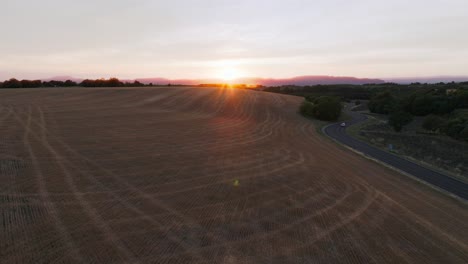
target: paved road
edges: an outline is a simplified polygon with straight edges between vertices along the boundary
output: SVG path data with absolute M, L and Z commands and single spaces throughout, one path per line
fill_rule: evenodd
M 468 184 L 443 174 L 427 168 L 377 148 L 356 139 L 346 133 L 346 128 L 341 127 L 339 122 L 328 126 L 323 129 L 324 133 L 338 141 L 371 157 L 381 161 L 389 165 L 414 176 L 430 184 L 446 191 L 466 200 L 468 200 Z M 347 127 L 354 124 L 362 122 L 368 118 L 366 116 L 357 112 L 348 111 L 347 113 L 352 117 L 352 121 L 347 121 Z

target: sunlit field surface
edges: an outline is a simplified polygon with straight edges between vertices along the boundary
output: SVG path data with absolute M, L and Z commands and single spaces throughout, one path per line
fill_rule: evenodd
M 296 113 L 302 98 L 297 97 L 228 88 L 125 88 L 81 89 L 18 89 L 0 90 L 0 263 L 325 263 L 468 263 L 468 211 L 466 205 L 340 147 L 318 135 L 311 122 Z

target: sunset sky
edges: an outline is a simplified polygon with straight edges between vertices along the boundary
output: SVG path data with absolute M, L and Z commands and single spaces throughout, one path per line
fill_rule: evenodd
M 287 0 L 259 0 L 239 1 L 217 0 L 173 0 L 169 1 L 145 0 L 115 0 L 111 1 L 87 0 L 29 0 L 0 0 L 0 81 L 11 77 L 22 78 L 44 78 L 63 75 L 86 78 L 112 77 L 129 78 L 161 77 L 174 78 L 230 78 L 250 76 L 282 78 L 303 75 L 326 75 L 380 78 L 434 76 L 446 75 L 455 76 L 468 76 L 468 0 L 462 0 Z

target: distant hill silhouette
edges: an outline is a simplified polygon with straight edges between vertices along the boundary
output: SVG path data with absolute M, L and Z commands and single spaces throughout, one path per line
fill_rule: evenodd
M 384 83 L 385 81 L 378 79 L 373 79 L 349 77 L 321 76 L 299 76 L 299 77 L 279 79 L 267 78 L 241 78 L 229 81 L 232 83 L 257 84 L 267 86 L 297 85 L 299 86 L 323 84 L 357 84 L 380 83 Z M 152 83 L 155 84 L 166 84 L 170 83 L 172 84 L 195 85 L 203 83 L 223 83 L 227 81 L 219 79 L 176 79 L 174 80 L 162 78 L 143 78 L 136 80 L 146 84 Z
M 426 77 L 404 78 L 373 79 L 369 78 L 344 77 L 338 76 L 312 75 L 307 76 L 301 76 L 290 78 L 259 78 L 255 77 L 247 78 L 241 78 L 229 81 L 230 83 L 245 84 L 255 84 L 267 86 L 274 86 L 293 85 L 302 86 L 323 84 L 321 85 L 338 84 L 353 84 L 357 85 L 374 83 L 375 84 L 389 82 L 399 83 L 403 84 L 416 82 L 425 83 L 452 82 L 452 81 L 459 82 L 468 81 L 468 76 L 442 76 Z M 170 84 L 195 85 L 206 83 L 224 83 L 227 81 L 220 79 L 179 79 L 157 78 L 139 78 L 137 79 L 119 79 L 124 82 L 134 82 L 135 80 L 145 84 L 164 85 Z M 70 80 L 78 83 L 84 80 L 83 78 L 77 78 L 70 76 L 57 76 L 41 80 L 45 81 L 52 81 L 50 80 L 63 81 Z

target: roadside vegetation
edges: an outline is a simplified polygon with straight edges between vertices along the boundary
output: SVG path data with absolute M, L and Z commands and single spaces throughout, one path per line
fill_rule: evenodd
M 411 122 L 400 132 L 395 132 L 389 124 L 389 116 L 385 115 L 369 113 L 367 121 L 348 128 L 347 132 L 353 136 L 376 147 L 402 156 L 422 165 L 443 171 L 447 174 L 452 175 L 463 180 L 468 181 L 468 148 L 468 142 L 455 139 L 448 136 L 429 132 L 423 128 L 424 117 L 419 117 L 415 116 Z
M 338 98 L 345 102 L 354 100 L 358 106 L 363 99 L 369 101 L 368 106 L 371 112 L 386 115 L 388 119 L 388 123 L 394 131 L 400 132 L 416 117 L 425 117 L 425 132 L 449 136 L 455 139 L 468 141 L 468 115 L 465 111 L 468 107 L 468 82 L 454 83 L 447 83 L 427 84 L 415 83 L 403 85 L 393 83 L 358 85 L 334 85 L 296 86 L 266 87 L 263 91 L 302 96 L 306 98 L 306 102 L 301 107 L 301 113 L 307 116 L 311 116 L 323 120 L 336 120 L 336 108 L 322 106 L 326 113 L 317 110 L 318 104 L 313 102 L 317 98 Z
M 339 97 L 346 101 L 353 100 L 369 100 L 378 93 L 388 91 L 397 96 L 407 96 L 417 91 L 421 93 L 428 92 L 435 89 L 439 89 L 446 90 L 462 88 L 468 88 L 468 82 L 462 82 L 460 83 L 451 83 L 423 84 L 419 83 L 405 84 L 388 83 L 376 84 L 354 85 L 343 84 L 331 85 L 296 86 L 292 85 L 272 87 L 266 87 L 262 89 L 263 91 L 301 96 L 334 96 Z
M 371 97 L 368 105 L 371 112 L 381 114 L 388 115 L 389 120 L 389 124 L 395 131 L 399 132 L 408 124 L 413 120 L 413 116 L 424 117 L 424 119 L 422 127 L 428 132 L 450 136 L 455 139 L 468 141 L 468 116 L 467 112 L 468 104 L 468 89 L 462 85 L 452 84 L 450 88 L 444 87 L 428 90 L 416 90 L 409 94 L 400 94 L 396 91 L 385 91 L 377 93 Z
M 307 96 L 304 101 L 301 105 L 299 110 L 302 115 L 315 118 L 319 120 L 326 121 L 336 121 L 340 117 L 342 110 L 342 106 L 340 98 L 336 97 L 326 96 L 321 96 L 317 97 Z
M 406 157 L 412 160 L 433 168 L 442 170 L 450 174 L 467 181 L 468 169 L 468 114 L 468 88 L 466 83 L 451 83 L 447 84 L 432 85 L 430 89 L 419 86 L 411 92 L 402 92 L 397 89 L 381 91 L 374 93 L 369 102 L 368 107 L 371 113 L 370 119 L 354 131 L 354 135 L 373 145 Z

